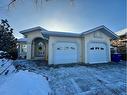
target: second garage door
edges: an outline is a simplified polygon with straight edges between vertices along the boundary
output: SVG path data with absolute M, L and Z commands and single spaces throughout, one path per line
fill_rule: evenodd
M 76 43 L 66 42 L 59 42 L 55 44 L 54 47 L 54 56 L 53 54 L 54 58 L 53 56 L 54 60 L 54 64 L 61 64 L 72 63 L 76 63 L 77 61 L 77 56 L 78 58 L 77 54 L 78 54 L 77 48 L 77 44 Z
M 89 43 L 88 46 L 88 52 L 87 50 L 88 56 L 88 63 L 92 64 L 93 63 L 104 63 L 108 62 L 107 59 L 108 59 L 107 56 L 107 49 L 106 51 L 107 47 L 106 49 L 106 44 L 102 43 Z

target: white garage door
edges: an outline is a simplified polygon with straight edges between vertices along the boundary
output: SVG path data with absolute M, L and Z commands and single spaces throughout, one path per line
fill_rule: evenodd
M 89 43 L 88 46 L 88 53 L 87 51 L 88 55 L 88 63 L 92 64 L 93 63 L 104 63 L 108 62 L 107 59 L 108 59 L 107 56 L 107 50 L 105 49 L 107 49 L 105 44 L 103 43 Z
M 54 47 L 54 64 L 61 64 L 72 63 L 76 63 L 77 61 L 77 47 L 76 43 L 64 42 L 59 42 L 55 44 Z

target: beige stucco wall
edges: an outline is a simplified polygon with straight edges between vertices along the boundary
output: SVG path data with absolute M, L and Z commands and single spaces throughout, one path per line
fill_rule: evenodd
M 54 64 L 53 61 L 53 45 L 58 42 L 62 41 L 63 42 L 73 42 L 77 43 L 78 47 L 78 53 L 79 51 L 78 58 L 78 62 L 82 62 L 87 64 L 88 62 L 87 53 L 87 49 L 88 43 L 92 41 L 92 42 L 96 42 L 105 43 L 107 45 L 108 57 L 109 62 L 111 61 L 110 52 L 110 37 L 109 37 L 100 31 L 98 31 L 88 34 L 81 38 L 66 37 L 50 37 L 49 40 L 49 49 L 48 56 L 49 54 L 48 61 L 49 59 L 49 64 Z M 97 35 L 99 36 L 96 36 Z
M 81 39 L 83 39 L 83 43 L 82 43 L 84 48 L 83 49 L 83 63 L 86 63 L 87 64 L 88 62 L 87 53 L 88 55 L 87 51 L 88 43 L 91 42 L 96 42 L 105 43 L 107 45 L 108 57 L 109 63 L 111 61 L 110 50 L 110 37 L 106 35 L 102 32 L 101 31 L 97 31 L 86 35 Z M 97 37 L 97 35 L 98 35 L 98 36 Z M 84 54 L 84 52 L 85 52 L 85 53 Z
M 27 39 L 28 38 L 32 41 L 34 39 L 38 37 L 43 37 L 40 31 L 34 31 L 32 32 L 27 33 L 24 35 L 27 35 Z
M 39 37 L 43 38 L 43 37 L 40 31 L 32 31 L 34 32 L 29 32 L 24 34 L 29 40 L 29 42 L 27 42 L 28 47 L 27 45 L 28 49 L 27 47 L 27 59 L 32 59 L 34 56 L 34 45 L 32 45 L 32 41 L 36 38 L 40 38 Z
M 81 62 L 82 61 L 81 48 L 81 38 L 67 37 L 57 37 L 51 36 L 53 37 L 49 37 L 49 44 L 48 57 L 49 55 L 48 59 L 49 63 L 48 61 L 49 64 L 54 64 L 54 63 L 53 60 L 54 62 L 53 57 L 53 45 L 58 42 L 72 42 L 77 44 L 78 48 L 78 62 Z
M 111 61 L 110 52 L 110 37 L 106 35 L 102 32 L 101 31 L 97 31 L 86 35 L 81 38 L 67 37 L 62 37 L 50 36 L 49 39 L 47 47 L 48 47 L 47 51 L 45 52 L 48 52 L 48 63 L 50 64 L 54 64 L 53 55 L 53 45 L 58 42 L 72 42 L 77 44 L 78 48 L 78 62 L 88 63 L 87 53 L 87 49 L 88 43 L 92 41 L 95 42 L 99 42 L 107 44 L 108 58 L 109 62 Z M 30 41 L 26 44 L 28 45 L 27 48 L 28 46 L 27 51 L 27 59 L 31 59 L 34 52 L 34 50 L 30 47 L 34 47 L 32 45 L 32 40 L 36 38 L 40 37 L 44 38 L 43 37 L 40 31 L 32 31 L 34 32 L 25 33 L 25 34 Z M 97 35 L 99 36 L 96 36 Z

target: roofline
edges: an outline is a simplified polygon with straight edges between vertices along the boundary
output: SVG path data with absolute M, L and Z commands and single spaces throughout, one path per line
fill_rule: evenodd
M 22 34 L 26 33 L 37 30 L 43 30 L 47 31 L 47 30 L 39 26 L 36 27 L 27 29 L 20 31 L 18 32 Z
M 120 37 L 108 28 L 103 25 L 104 29 L 108 30 L 109 32 L 113 34 L 116 38 L 118 38 Z
M 21 38 L 16 40 L 18 41 L 16 42 L 29 42 L 30 41 L 29 38 Z
M 119 38 L 118 35 L 113 32 L 109 29 L 103 25 L 99 26 L 89 30 L 82 33 L 81 34 L 81 35 L 85 35 L 91 33 L 100 29 L 103 28 L 111 33 L 114 37 L 114 39 Z
M 82 37 L 80 35 L 82 34 L 73 33 L 61 32 L 49 31 L 46 32 L 42 32 L 43 35 L 49 36 L 53 36 L 66 37 L 79 37 L 77 38 Z
M 95 28 L 94 28 L 84 32 L 80 33 L 81 34 L 73 33 L 61 32 L 49 31 L 41 27 L 40 26 L 28 29 L 21 31 L 19 32 L 22 34 L 24 34 L 32 31 L 39 30 L 41 31 L 44 30 L 46 31 L 44 32 L 45 31 L 41 32 L 43 35 L 49 36 L 53 36 L 66 37 L 79 37 L 77 38 L 84 37 L 82 36 L 93 32 L 103 28 L 109 32 L 110 33 L 109 37 L 110 35 L 112 39 L 120 38 L 119 37 L 119 36 L 103 25 L 100 26 Z

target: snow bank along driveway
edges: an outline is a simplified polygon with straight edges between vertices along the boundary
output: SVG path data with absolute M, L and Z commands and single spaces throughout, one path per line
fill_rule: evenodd
M 37 73 L 43 75 L 48 76 L 49 80 L 50 88 L 52 89 L 53 95 L 125 95 L 126 91 L 125 76 L 126 78 L 126 68 L 125 63 L 119 63 L 117 64 L 106 64 L 98 65 L 82 66 L 64 67 L 55 68 L 51 67 L 43 67 L 45 66 L 39 67 L 33 66 L 28 66 L 28 63 L 26 68 L 22 67 L 25 69 L 29 69 L 29 71 Z
M 43 77 L 41 75 L 26 71 L 19 71 L 19 72 L 12 74 L 9 76 L 8 77 L 1 86 L 0 84 L 0 95 L 49 95 L 50 92 L 50 88 L 48 83 L 46 79 Z
M 10 74 L 14 72 L 15 72 L 15 68 L 12 63 L 14 61 L 6 59 L 2 58 L 4 59 L 0 59 L 0 75 L 5 75 Z
M 21 70 L 17 72 L 16 71 L 16 70 L 12 63 L 14 62 L 11 60 L 4 59 L 0 59 L 0 95 L 51 95 L 51 90 L 49 86 L 49 84 L 45 77 L 44 77 L 39 74 L 38 74 L 31 72 Z

